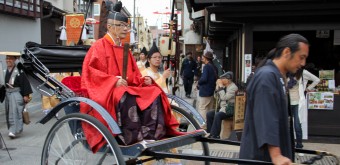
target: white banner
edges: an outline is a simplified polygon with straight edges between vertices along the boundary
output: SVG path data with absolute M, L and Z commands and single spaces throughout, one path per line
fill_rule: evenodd
M 252 54 L 245 54 L 245 58 L 244 56 L 245 61 L 244 63 L 245 69 L 245 73 L 244 71 L 245 78 L 244 80 L 246 81 L 248 77 L 251 73 L 252 71 L 251 66 L 252 68 Z

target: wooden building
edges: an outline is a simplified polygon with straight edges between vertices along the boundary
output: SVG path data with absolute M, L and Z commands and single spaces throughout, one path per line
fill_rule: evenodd
M 340 1 L 336 0 L 185 0 L 189 13 L 204 10 L 204 19 L 193 20 L 202 24 L 202 36 L 208 37 L 210 41 L 210 45 L 217 56 L 221 59 L 224 70 L 230 70 L 235 72 L 236 82 L 246 81 L 245 70 L 245 54 L 251 54 L 253 64 L 259 58 L 266 56 L 267 52 L 273 48 L 278 40 L 283 36 L 290 33 L 298 33 L 306 37 L 310 43 L 310 53 L 306 63 L 314 64 L 312 69 L 317 77 L 319 69 L 334 69 L 335 73 L 339 73 L 340 35 Z M 339 95 L 334 95 L 334 109 L 331 111 L 321 111 L 309 110 L 309 135 L 339 136 L 340 123 L 336 116 L 340 116 L 340 111 L 339 107 L 340 101 Z

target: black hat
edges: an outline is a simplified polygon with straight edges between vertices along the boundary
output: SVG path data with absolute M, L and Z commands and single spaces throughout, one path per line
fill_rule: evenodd
M 210 59 L 211 61 L 214 57 L 213 58 L 213 53 L 209 51 L 204 54 L 203 55 L 204 57 Z
M 220 78 L 224 78 L 232 80 L 233 78 L 233 72 L 229 71 L 225 73 L 220 76 Z
M 124 15 L 120 13 L 122 7 L 122 3 L 123 2 L 119 1 L 111 8 L 113 9 L 109 12 L 108 17 L 108 19 L 111 19 L 121 21 L 128 23 L 128 18 Z
M 159 52 L 160 53 L 159 49 L 157 47 L 155 42 L 153 42 L 153 44 L 148 53 L 148 57 L 151 57 L 154 53 Z
M 145 47 L 144 46 L 140 53 L 143 53 L 144 55 L 148 55 L 148 53 Z

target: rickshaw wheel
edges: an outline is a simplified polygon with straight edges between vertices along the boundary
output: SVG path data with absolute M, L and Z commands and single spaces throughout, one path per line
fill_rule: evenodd
M 193 116 L 186 111 L 181 108 L 174 105 L 171 105 L 172 111 L 174 115 L 177 119 L 180 124 L 179 129 L 179 131 L 184 132 L 190 132 L 201 129 L 200 125 L 198 123 Z M 177 152 L 187 154 L 193 154 L 209 156 L 209 151 L 208 144 L 205 142 L 195 142 L 197 143 L 190 144 L 176 148 Z M 188 163 L 192 164 L 193 162 L 194 161 L 185 160 L 181 160 L 181 164 L 184 165 Z M 205 165 L 209 165 L 209 162 L 205 162 Z M 198 162 L 196 163 L 200 164 L 203 162 Z
M 69 164 L 77 165 L 79 164 L 83 165 L 86 164 L 90 165 L 97 164 L 115 164 L 120 165 L 125 164 L 125 162 L 120 149 L 113 135 L 103 124 L 93 117 L 86 114 L 77 113 L 73 113 L 63 117 L 55 123 L 47 135 L 43 148 L 41 162 L 42 165 L 56 164 L 60 165 Z M 97 130 L 101 134 L 105 140 L 107 144 L 102 147 L 98 152 L 94 153 L 91 150 L 84 135 L 83 130 L 81 126 L 83 124 L 87 124 L 91 126 Z

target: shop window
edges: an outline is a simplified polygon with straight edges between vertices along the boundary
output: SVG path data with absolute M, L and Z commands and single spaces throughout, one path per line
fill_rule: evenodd
M 0 11 L 4 12 L 5 13 L 18 15 L 27 17 L 40 18 L 42 13 L 41 12 L 41 5 L 40 5 L 42 0 L 0 0 Z

